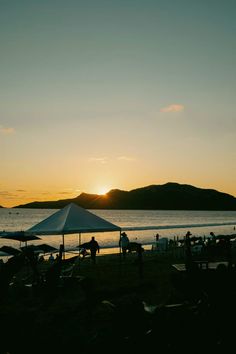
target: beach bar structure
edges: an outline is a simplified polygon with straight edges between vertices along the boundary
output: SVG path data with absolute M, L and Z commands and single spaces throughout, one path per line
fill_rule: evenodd
M 65 244 L 65 235 L 79 233 L 79 244 L 81 244 L 81 234 L 86 233 L 108 232 L 117 231 L 119 232 L 119 238 L 121 233 L 121 228 L 96 215 L 81 207 L 73 203 L 71 203 L 66 206 L 45 219 L 35 225 L 27 230 L 26 231 L 27 234 L 40 235 L 62 235 L 63 251 Z

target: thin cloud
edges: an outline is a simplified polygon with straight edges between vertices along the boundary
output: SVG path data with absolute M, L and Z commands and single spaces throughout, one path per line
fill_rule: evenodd
M 89 161 L 94 162 L 101 163 L 102 164 L 106 164 L 108 162 L 106 157 L 96 157 L 98 158 L 94 157 L 91 157 L 89 160 Z
M 166 113 L 171 113 L 180 112 L 184 110 L 185 109 L 184 105 L 180 104 L 172 104 L 166 107 L 161 108 L 161 110 L 159 111 Z
M 70 192 L 62 192 L 64 191 L 56 193 L 55 193 L 48 191 L 43 191 L 45 192 L 40 192 L 41 195 L 48 195 L 53 196 L 55 194 L 59 195 L 62 194 L 67 194 Z
M 132 157 L 124 156 L 119 156 L 117 159 L 121 161 L 136 161 L 136 159 Z
M 16 198 L 18 195 L 7 191 L 0 191 L 0 196 L 5 198 L 8 199 Z
M 0 191 L 0 195 L 3 196 L 8 196 L 12 194 L 7 191 Z
M 6 127 L 0 126 L 0 133 L 4 135 L 10 135 L 15 133 L 15 129 L 11 127 Z

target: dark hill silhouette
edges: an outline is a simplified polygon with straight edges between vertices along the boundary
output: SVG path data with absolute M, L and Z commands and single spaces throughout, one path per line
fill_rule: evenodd
M 38 202 L 34 202 L 23 205 L 15 206 L 18 208 L 54 208 L 59 209 L 72 202 L 86 209 L 128 209 L 151 210 L 236 210 L 236 198 L 231 195 L 211 189 L 205 189 L 199 188 L 189 185 L 169 182 L 163 185 L 153 185 L 128 191 L 124 191 L 117 189 L 110 190 L 106 195 L 101 195 L 83 193 L 76 197 L 77 198 L 54 201 Z

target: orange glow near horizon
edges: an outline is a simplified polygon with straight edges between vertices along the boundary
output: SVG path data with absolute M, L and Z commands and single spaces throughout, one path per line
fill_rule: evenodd
M 216 189 L 217 191 L 226 193 L 236 196 L 235 189 L 234 180 L 227 180 L 225 186 L 220 179 L 222 176 L 216 175 L 215 181 L 212 180 L 211 183 L 207 183 L 201 179 L 200 175 L 192 179 L 189 177 L 187 182 L 184 178 L 175 178 L 175 180 L 168 178 L 167 181 L 164 177 L 157 180 L 139 174 L 139 178 L 133 179 L 130 180 L 130 175 L 133 177 L 129 170 L 129 176 L 125 176 L 127 181 L 124 180 L 124 173 L 122 169 L 122 174 L 114 168 L 115 176 L 113 181 L 111 174 L 108 181 L 107 175 L 103 178 L 99 176 L 94 180 L 93 179 L 94 171 L 90 171 L 85 184 L 82 179 L 78 183 L 77 176 L 74 177 L 74 180 L 70 180 L 63 175 L 57 176 L 48 176 L 46 177 L 50 180 L 45 182 L 42 178 L 41 182 L 39 179 L 35 180 L 28 178 L 23 184 L 23 176 L 21 179 L 19 184 L 15 188 L 12 174 L 7 182 L 3 181 L 0 190 L 0 206 L 8 208 L 37 201 L 52 201 L 77 198 L 81 193 L 92 194 L 97 194 L 105 197 L 110 190 L 117 189 L 128 191 L 135 189 L 144 187 L 152 184 L 161 185 L 169 182 L 173 182 L 183 184 L 188 184 L 200 188 Z M 203 178 L 206 178 L 206 172 Z M 210 178 L 210 172 L 208 178 L 208 181 Z M 37 183 L 37 188 L 35 187 L 35 183 Z
M 94 1 L 94 6 L 81 6 L 82 2 L 69 0 L 65 10 L 64 1 L 37 2 L 37 6 L 28 6 L 29 1 L 4 1 L 4 19 L 0 25 L 3 39 L 1 43 L 0 90 L 2 95 L 0 125 L 0 206 L 9 208 L 34 202 L 68 200 L 76 198 L 81 194 L 91 194 L 101 202 L 109 200 L 111 190 L 130 191 L 152 185 L 161 185 L 170 182 L 189 185 L 199 188 L 213 189 L 236 197 L 236 137 L 235 100 L 236 82 L 232 74 L 236 32 L 235 19 L 236 1 L 226 1 L 227 5 L 215 6 L 214 10 L 203 1 L 193 2 L 194 6 L 186 6 L 184 1 L 171 1 L 171 17 L 168 2 L 160 1 L 138 1 L 134 11 L 134 1 L 103 1 Z M 183 16 L 190 21 L 182 21 Z
M 110 189 L 108 187 L 104 186 L 99 188 L 98 187 L 98 191 L 97 194 L 102 195 L 106 195 L 109 191 Z

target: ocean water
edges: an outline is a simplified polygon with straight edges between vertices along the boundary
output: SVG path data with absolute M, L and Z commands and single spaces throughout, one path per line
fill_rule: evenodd
M 236 211 L 197 211 L 151 210 L 91 210 L 89 211 L 109 221 L 125 230 L 129 237 L 130 241 L 135 241 L 147 246 L 154 243 L 156 233 L 159 233 L 160 237 L 165 237 L 172 238 L 176 237 L 183 238 L 189 229 L 194 236 L 209 236 L 210 232 L 214 232 L 216 235 L 221 234 L 232 234 L 236 233 Z M 0 210 L 0 231 L 24 231 L 56 212 L 58 210 L 52 209 L 10 209 L 4 208 Z M 105 232 L 107 233 L 85 234 L 81 234 L 81 243 L 88 242 L 93 234 L 101 247 L 101 254 L 106 253 L 113 253 L 118 246 L 119 238 L 119 232 Z M 27 242 L 33 244 L 38 245 L 42 243 L 46 243 L 59 249 L 62 239 L 61 235 L 55 236 L 40 236 L 41 240 Z M 65 246 L 66 250 L 73 250 L 79 243 L 79 234 L 65 235 Z M 0 238 L 0 247 L 6 245 L 18 248 L 20 247 L 20 242 L 6 239 Z

